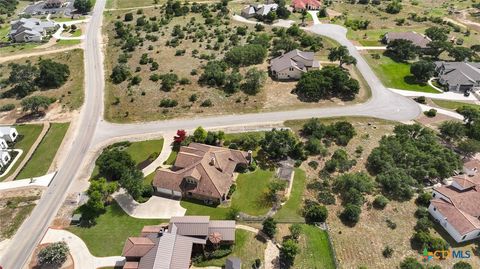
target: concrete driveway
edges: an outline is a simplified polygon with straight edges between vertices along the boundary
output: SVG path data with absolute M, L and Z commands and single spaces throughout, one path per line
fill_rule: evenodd
M 114 198 L 126 213 L 132 217 L 136 218 L 145 219 L 169 219 L 174 216 L 185 216 L 186 209 L 180 206 L 180 201 L 161 197 L 157 196 L 153 196 L 146 202 L 141 204 L 135 201 L 124 189 L 119 189 L 121 190 L 112 195 Z

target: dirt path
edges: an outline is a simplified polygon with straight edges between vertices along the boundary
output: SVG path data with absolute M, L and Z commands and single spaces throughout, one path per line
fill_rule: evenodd
M 41 51 L 28 53 L 18 54 L 13 55 L 4 57 L 0 57 L 0 63 L 16 60 L 29 57 L 45 55 L 51 54 L 55 53 L 68 51 L 80 48 L 82 48 L 82 44 L 78 44 L 80 45 L 71 46 L 63 48 L 52 50 Z
M 262 237 L 267 241 L 267 246 L 264 255 L 264 260 L 265 265 L 264 268 L 267 269 L 276 269 L 280 268 L 279 263 L 279 256 L 280 254 L 278 246 L 269 238 L 262 232 L 259 229 L 244 225 L 238 224 L 236 226 L 237 229 L 241 229 L 257 234 Z
M 50 123 L 48 122 L 44 122 L 42 131 L 30 149 L 26 154 L 21 162 L 13 174 L 12 174 L 7 178 L 3 181 L 5 182 L 14 180 L 29 160 L 41 142 L 48 131 L 50 127 Z M 30 135 L 28 134 L 22 134 L 25 135 Z

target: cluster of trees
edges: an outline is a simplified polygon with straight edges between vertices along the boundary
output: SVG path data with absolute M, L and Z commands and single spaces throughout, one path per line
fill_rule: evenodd
M 248 45 L 234 47 L 228 51 L 225 55 L 225 61 L 232 66 L 239 67 L 244 66 L 248 66 L 257 64 L 261 64 L 265 59 L 267 55 L 267 50 L 264 46 L 257 44 L 246 44 Z
M 312 118 L 305 123 L 301 131 L 302 135 L 308 138 L 312 137 L 323 141 L 327 145 L 333 142 L 340 146 L 346 146 L 349 142 L 356 134 L 355 129 L 351 123 L 344 121 L 339 121 L 332 123 L 328 125 L 322 123 L 320 119 L 316 118 Z
M 44 89 L 57 88 L 63 85 L 67 81 L 70 74 L 69 66 L 68 65 L 56 62 L 50 59 L 39 60 L 38 65 L 33 65 L 30 61 L 25 64 L 10 64 L 10 73 L 6 83 L 12 87 L 2 94 L 2 98 L 12 98 L 10 97 L 22 98 L 39 89 Z
M 105 205 L 110 203 L 111 199 L 110 195 L 114 193 L 118 188 L 118 183 L 115 181 L 109 182 L 104 178 L 97 179 L 92 179 L 88 190 L 87 191 L 87 195 L 90 197 L 86 204 L 82 206 L 82 220 L 90 224 L 95 223 L 95 219 L 105 211 Z
M 18 0 L 0 0 L 0 15 L 6 14 L 9 16 L 11 16 L 15 11 L 16 7 L 18 3 Z
M 412 125 L 399 125 L 394 128 L 393 135 L 382 137 L 379 147 L 373 149 L 367 160 L 367 168 L 373 174 L 377 175 L 377 180 L 382 188 L 385 195 L 394 199 L 409 199 L 414 195 L 410 187 L 419 185 L 426 181 L 434 182 L 452 175 L 456 169 L 461 168 L 461 163 L 459 157 L 451 150 L 440 144 L 435 134 L 429 129 L 425 128 L 418 124 Z
M 299 160 L 304 159 L 306 154 L 304 150 L 303 145 L 296 137 L 294 133 L 287 129 L 272 129 L 271 131 L 265 132 L 265 137 L 260 143 L 261 147 L 263 151 L 269 159 L 274 160 L 279 160 L 284 159 L 288 157 Z
M 117 146 L 106 148 L 95 162 L 99 169 L 99 175 L 103 176 L 109 181 L 117 181 L 121 187 L 127 190 L 130 195 L 136 200 L 141 200 L 141 198 L 151 196 L 153 190 L 152 190 L 151 186 L 147 186 L 143 185 L 143 174 L 137 167 L 135 162 L 127 152 L 118 147 Z
M 262 16 L 263 15 L 256 15 L 256 19 L 260 21 L 262 21 L 266 23 L 272 23 L 277 19 L 288 19 L 291 13 L 289 9 L 287 8 L 286 1 L 284 0 L 278 0 L 274 1 L 278 4 L 277 10 L 271 11 L 267 14 Z
M 30 96 L 32 97 L 27 97 L 21 100 L 22 111 L 26 112 L 30 111 L 33 114 L 38 114 L 41 108 L 42 109 L 47 109 L 52 103 L 56 101 L 56 99 L 55 98 L 51 98 L 44 96 Z
M 313 70 L 303 73 L 294 90 L 299 97 L 301 99 L 308 102 L 317 102 L 321 100 L 336 97 L 346 100 L 352 100 L 359 91 L 360 87 L 358 81 L 350 77 L 350 74 L 345 70 L 339 67 L 327 66 L 319 70 Z
M 341 198 L 344 205 L 344 209 L 340 215 L 341 220 L 348 225 L 355 225 L 359 221 L 361 212 L 361 207 L 365 202 L 365 194 L 371 193 L 374 187 L 374 183 L 368 174 L 361 172 L 351 173 L 344 174 L 336 178 L 333 185 L 333 189 L 338 192 Z
M 286 52 L 296 49 L 305 49 L 316 52 L 323 48 L 323 41 L 320 36 L 307 33 L 301 29 L 298 25 L 294 24 L 287 29 L 274 27 L 272 30 L 274 33 L 274 37 L 272 42 L 272 46 L 271 53 L 273 57 L 279 56 Z
M 330 173 L 337 171 L 341 173 L 346 172 L 352 168 L 357 163 L 355 159 L 349 159 L 348 153 L 343 149 L 339 149 L 335 150 L 331 158 L 325 162 L 324 170 Z
M 450 30 L 445 27 L 433 26 L 425 30 L 425 35 L 431 39 L 432 41 L 428 43 L 426 49 L 421 49 L 408 40 L 399 39 L 391 41 L 387 46 L 387 55 L 398 61 L 402 61 L 403 62 L 414 59 L 418 56 L 435 60 L 437 60 L 442 53 L 448 52 L 448 56 L 452 58 L 456 61 L 472 60 L 474 58 L 478 58 L 476 45 L 469 48 L 461 46 L 456 46 L 448 41 Z
M 440 130 L 441 136 L 449 142 L 454 144 L 458 149 L 461 153 L 468 157 L 472 156 L 476 153 L 480 152 L 480 109 L 475 107 L 469 106 L 464 106 L 457 109 L 457 112 L 462 115 L 463 115 L 464 119 L 463 123 L 456 121 L 449 121 L 443 122 L 439 128 Z
M 84 13 L 90 12 L 93 6 L 93 4 L 91 0 L 75 0 L 74 3 L 74 7 L 78 12 L 83 14 Z

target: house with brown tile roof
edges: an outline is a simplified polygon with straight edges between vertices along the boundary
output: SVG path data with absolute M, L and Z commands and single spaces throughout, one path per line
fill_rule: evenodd
M 317 0 L 292 0 L 292 4 L 291 5 L 294 11 L 312 10 L 316 10 L 320 9 L 321 5 L 321 2 Z
M 251 153 L 225 148 L 196 143 L 190 143 L 189 145 L 180 147 L 175 163 L 171 169 L 158 169 L 152 184 L 158 194 L 176 197 L 185 197 L 203 200 L 210 203 L 220 203 L 226 200 L 230 188 L 234 181 L 234 172 L 241 166 L 245 168 L 249 165 L 252 158 Z
M 280 80 L 297 80 L 301 78 L 302 74 L 312 69 L 320 69 L 320 62 L 314 59 L 315 53 L 313 52 L 306 52 L 295 49 L 271 60 L 270 63 L 270 71 L 273 77 Z
M 480 162 L 476 161 L 465 163 L 464 170 L 465 173 L 451 177 L 452 184 L 433 189 L 433 198 L 428 209 L 430 213 L 451 236 L 457 242 L 462 242 L 472 240 L 480 237 L 480 173 L 477 173 L 476 166 L 480 167 Z
M 168 226 L 145 226 L 140 237 L 131 237 L 127 239 L 122 254 L 127 259 L 122 269 L 185 269 L 190 267 L 192 252 L 196 246 L 202 248 L 207 244 L 232 244 L 235 240 L 235 221 L 210 221 L 209 216 L 187 216 L 172 218 Z

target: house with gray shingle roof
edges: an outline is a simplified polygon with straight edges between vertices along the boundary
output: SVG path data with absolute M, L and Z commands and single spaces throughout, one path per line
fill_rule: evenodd
M 251 4 L 244 7 L 241 12 L 241 16 L 245 18 L 251 18 L 261 16 L 259 17 L 265 16 L 269 13 L 276 10 L 278 8 L 278 4 L 274 3 L 267 3 L 263 4 L 255 3 L 256 4 Z
M 401 39 L 410 41 L 416 46 L 422 49 L 424 49 L 428 48 L 428 45 L 431 41 L 431 39 L 426 36 L 413 31 L 409 32 L 389 32 L 385 34 L 382 41 L 386 44 L 387 44 L 394 40 Z
M 123 269 L 185 269 L 190 267 L 192 252 L 194 252 L 194 247 L 198 246 L 202 247 L 208 244 L 233 244 L 235 240 L 235 221 L 211 221 L 209 216 L 184 216 L 182 217 L 172 217 L 168 226 L 146 226 L 142 231 L 141 237 L 129 237 L 125 244 L 122 254 L 126 259 Z
M 295 49 L 278 57 L 271 60 L 270 63 L 270 67 L 271 75 L 275 78 L 281 80 L 296 80 L 300 79 L 301 75 L 311 69 L 320 69 L 320 63 L 314 59 L 314 52 L 306 52 Z
M 15 42 L 41 42 L 44 37 L 55 30 L 55 26 L 54 22 L 50 21 L 42 21 L 36 18 L 21 18 L 20 20 L 16 20 L 11 22 L 11 29 L 9 35 L 10 39 Z
M 436 68 L 436 72 L 438 75 L 438 82 L 442 85 L 449 91 L 455 91 L 464 92 L 475 91 L 476 89 L 480 89 L 480 63 L 470 62 L 449 62 L 439 61 L 435 63 Z

